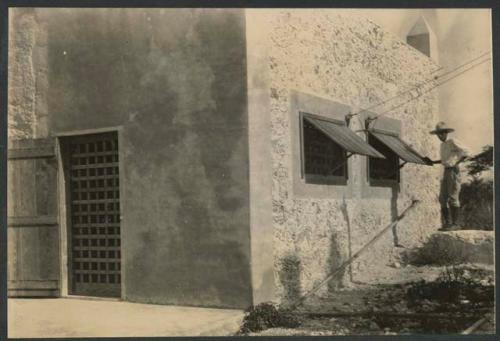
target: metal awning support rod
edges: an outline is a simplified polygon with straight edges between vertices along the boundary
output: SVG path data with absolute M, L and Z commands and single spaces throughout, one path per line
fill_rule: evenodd
M 399 169 L 401 169 L 406 163 L 407 165 L 407 161 L 403 162 L 403 163 L 399 165 Z
M 372 121 L 374 121 L 379 117 L 367 117 L 365 120 L 365 130 L 369 130 L 369 127 Z
M 348 153 L 345 161 L 340 164 L 331 171 L 331 174 L 333 174 L 339 169 L 345 166 L 345 165 L 348 161 L 349 158 L 355 154 L 353 153 Z
M 400 221 L 405 217 L 406 213 L 415 207 L 420 201 L 415 199 L 414 199 L 410 205 L 394 220 L 359 250 L 341 265 L 327 276 L 326 278 L 297 300 L 289 306 L 290 309 L 294 309 L 301 305 L 305 300 L 305 299 L 319 290 L 323 286 L 329 282 L 330 280 L 334 278 L 346 268 L 350 265 L 358 258 L 372 245 L 382 237 L 385 233 L 389 231 Z

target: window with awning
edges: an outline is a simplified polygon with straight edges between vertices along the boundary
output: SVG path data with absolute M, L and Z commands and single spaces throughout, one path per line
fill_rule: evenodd
M 426 163 L 423 159 L 423 156 L 421 155 L 405 142 L 396 134 L 374 130 L 368 133 L 374 136 L 374 137 L 385 145 L 395 153 L 401 159 L 406 163 L 406 162 L 419 164 L 426 165 Z
M 372 185 L 382 185 L 400 181 L 400 169 L 407 163 L 412 163 L 426 165 L 422 155 L 415 150 L 395 133 L 381 130 L 368 129 L 368 143 L 384 155 L 386 159 L 381 159 L 369 158 L 369 180 Z
M 348 128 L 345 122 L 338 120 L 329 119 L 319 116 L 306 113 L 301 113 L 302 133 L 302 167 L 303 173 L 306 183 L 321 184 L 346 184 L 348 176 L 348 165 L 347 161 L 349 157 L 355 154 L 364 155 L 376 158 L 384 158 L 383 155 Z

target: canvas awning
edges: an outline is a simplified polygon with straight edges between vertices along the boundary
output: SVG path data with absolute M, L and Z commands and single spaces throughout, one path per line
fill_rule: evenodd
M 385 158 L 382 154 L 372 147 L 352 131 L 344 124 L 331 122 L 318 118 L 307 115 L 303 117 L 310 123 L 350 153 L 364 155 L 379 158 Z
M 382 143 L 384 144 L 402 159 L 406 162 L 418 164 L 422 164 L 427 165 L 422 156 L 405 142 L 396 135 L 388 133 L 377 131 L 372 130 L 368 130 L 370 134 L 376 138 Z

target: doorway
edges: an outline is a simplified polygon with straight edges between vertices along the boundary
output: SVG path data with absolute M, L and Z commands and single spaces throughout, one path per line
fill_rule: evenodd
M 61 145 L 63 153 L 66 184 L 68 256 L 68 294 L 73 295 L 109 297 L 121 297 L 121 254 L 119 170 L 118 161 L 118 137 L 116 132 L 102 133 L 65 137 Z

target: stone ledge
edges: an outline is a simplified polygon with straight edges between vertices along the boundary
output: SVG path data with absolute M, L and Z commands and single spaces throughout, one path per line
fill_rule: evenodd
M 408 258 L 409 263 L 416 264 L 428 264 L 447 265 L 469 263 L 494 264 L 494 231 L 472 230 L 460 230 L 458 231 L 438 232 L 431 235 L 421 248 L 411 251 Z

